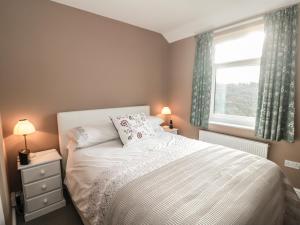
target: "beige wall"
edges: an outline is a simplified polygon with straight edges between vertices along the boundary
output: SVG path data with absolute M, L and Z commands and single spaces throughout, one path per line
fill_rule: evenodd
M 20 180 L 16 172 L 16 158 L 17 152 L 24 144 L 22 137 L 12 135 L 13 128 L 18 119 L 27 118 L 32 121 L 38 131 L 28 137 L 29 148 L 33 151 L 58 147 L 56 113 L 64 111 L 150 104 L 153 113 L 158 113 L 164 101 L 164 90 L 162 80 L 166 73 L 165 63 L 168 45 L 164 38 L 159 34 L 52 2 L 48 0 L 2 0 L 0 5 L 0 110 L 2 114 L 4 133 L 7 148 L 12 190 L 20 189 Z
M 0 111 L 2 112 L 4 133 L 8 156 L 10 178 L 12 190 L 18 190 L 20 186 L 15 160 L 18 150 L 23 147 L 23 138 L 12 135 L 13 127 L 19 118 L 28 118 L 34 123 L 38 131 L 28 137 L 29 146 L 32 151 L 58 147 L 56 113 L 62 111 L 149 104 L 151 105 L 152 113 L 158 113 L 167 99 L 174 114 L 173 118 L 175 125 L 180 128 L 181 134 L 194 138 L 198 137 L 198 129 L 189 125 L 189 120 L 192 80 L 192 73 L 195 45 L 194 39 L 190 38 L 168 45 L 160 34 L 155 33 L 122 23 L 45 0 L 1 0 L 0 12 Z M 300 161 L 300 143 L 298 132 L 296 144 L 288 144 L 284 142 L 272 143 L 270 155 L 270 159 L 282 166 L 284 159 Z M 223 127 L 214 126 L 209 129 L 221 132 L 249 138 L 254 138 L 253 132 Z M 295 186 L 300 187 L 300 176 L 299 171 L 282 167 Z M 297 98 L 297 112 L 300 112 L 300 98 Z M 300 96 L 300 85 L 298 81 L 297 96 Z M 300 129 L 300 120 L 297 118 L 297 130 Z
M 181 134 L 193 138 L 198 138 L 198 128 L 191 126 L 189 122 L 189 118 L 191 105 L 192 83 L 192 74 L 195 50 L 195 39 L 192 37 L 171 44 L 168 54 L 168 66 L 169 70 L 168 75 L 168 90 L 169 104 L 172 110 L 175 115 L 173 117 L 175 126 L 180 128 Z M 296 142 L 292 144 L 282 141 L 277 143 L 273 142 L 271 144 L 269 159 L 277 163 L 295 186 L 300 188 L 300 174 L 299 170 L 291 169 L 283 166 L 285 158 L 286 159 L 292 160 L 300 162 L 300 135 L 299 131 L 300 127 L 300 73 L 298 72 L 297 75 L 296 124 L 297 138 Z M 208 128 L 210 130 L 242 137 L 253 139 L 255 139 L 253 131 L 213 125 Z M 298 60 L 298 71 L 300 70 L 300 57 Z
M 7 172 L 7 157 L 5 149 L 4 141 L 3 140 L 2 130 L 1 115 L 0 118 L 0 204 L 2 204 L 2 207 L 5 221 L 7 225 L 10 224 L 11 218 L 10 196 L 9 192 L 10 193 L 8 185 Z M 3 213 L 1 212 L 0 212 L 1 215 Z M 0 217 L 0 221 L 1 223 L 1 219 Z

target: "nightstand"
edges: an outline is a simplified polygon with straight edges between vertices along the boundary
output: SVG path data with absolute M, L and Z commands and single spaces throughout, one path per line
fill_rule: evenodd
M 176 134 L 178 134 L 178 129 L 176 128 L 170 129 L 169 126 L 163 126 L 164 131 L 167 132 L 174 134 L 178 135 Z
M 33 155 L 30 159 L 30 163 L 27 165 L 21 165 L 18 161 L 18 170 L 20 170 L 21 174 L 22 183 L 24 199 L 24 217 L 26 222 L 38 217 L 46 214 L 57 209 L 65 206 L 66 204 L 65 200 L 63 196 L 60 160 L 62 159 L 61 157 L 55 149 L 51 149 L 31 154 Z

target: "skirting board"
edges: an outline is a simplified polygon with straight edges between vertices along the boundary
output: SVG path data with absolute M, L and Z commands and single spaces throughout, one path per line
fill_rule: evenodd
M 12 225 L 17 225 L 16 218 L 16 210 L 13 206 L 12 209 L 12 223 L 11 221 Z
M 25 221 L 27 222 L 31 220 L 46 214 L 48 214 L 48 213 L 63 207 L 67 205 L 66 204 L 65 200 L 62 200 L 62 201 L 55 203 L 44 208 L 33 212 L 31 213 L 26 213 L 24 217 Z

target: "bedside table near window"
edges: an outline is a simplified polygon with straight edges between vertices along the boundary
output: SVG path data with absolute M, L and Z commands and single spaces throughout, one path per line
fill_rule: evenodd
M 62 186 L 61 169 L 60 163 L 61 157 L 55 149 L 52 149 L 39 152 L 33 153 L 33 157 L 30 159 L 30 163 L 27 165 L 21 165 L 18 161 L 18 170 L 20 170 L 21 174 L 22 183 L 24 199 L 24 217 L 26 222 L 60 208 L 65 206 L 66 204 L 65 200 L 63 196 Z
M 167 132 L 174 134 L 178 135 L 176 134 L 178 134 L 178 129 L 176 128 L 170 129 L 169 126 L 163 126 L 164 131 Z

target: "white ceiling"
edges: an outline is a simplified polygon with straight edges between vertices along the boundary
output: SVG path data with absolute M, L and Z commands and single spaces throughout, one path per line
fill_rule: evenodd
M 200 32 L 208 30 L 222 26 L 264 13 L 271 10 L 299 2 L 300 0 L 53 0 L 53 1 L 80 9 L 130 24 L 153 31 L 161 33 L 166 38 L 168 42 L 173 42 L 196 34 Z

